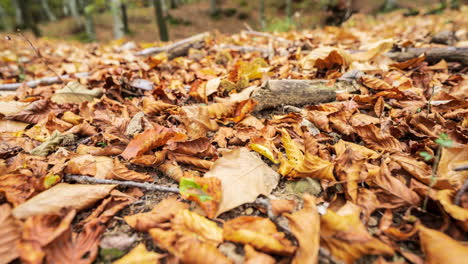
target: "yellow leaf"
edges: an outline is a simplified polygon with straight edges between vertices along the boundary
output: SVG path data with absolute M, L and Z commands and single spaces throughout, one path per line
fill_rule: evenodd
M 299 167 L 303 162 L 304 158 L 304 155 L 301 150 L 298 144 L 293 140 L 292 139 L 286 129 L 282 128 L 282 135 L 281 140 L 283 144 L 284 149 L 285 149 L 288 160 L 288 161 L 293 168 Z
M 113 262 L 113 264 L 154 264 L 159 263 L 159 259 L 163 257 L 163 255 L 154 252 L 148 251 L 143 243 L 140 243 L 127 254 L 123 257 L 118 260 Z
M 265 146 L 259 144 L 253 143 L 252 142 L 249 146 L 250 148 L 263 156 L 267 158 L 274 163 L 278 165 L 279 161 L 275 159 L 275 156 L 271 150 Z

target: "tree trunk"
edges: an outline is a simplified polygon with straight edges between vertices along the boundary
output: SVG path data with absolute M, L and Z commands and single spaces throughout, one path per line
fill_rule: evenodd
M 125 30 L 124 24 L 123 21 L 123 16 L 121 6 L 121 1 L 119 0 L 111 0 L 111 10 L 113 18 L 114 24 L 113 28 L 114 36 L 115 39 L 119 39 L 123 37 L 125 34 L 124 30 Z
M 71 15 L 72 15 L 75 20 L 77 24 L 81 26 L 83 23 L 79 13 L 77 0 L 68 0 Z
M 0 25 L 2 29 L 6 31 L 10 31 L 12 30 L 12 26 L 10 22 L 7 17 L 7 14 L 5 10 L 0 3 Z
M 217 14 L 219 10 L 218 11 L 218 7 L 217 0 L 210 0 L 210 14 L 213 15 Z
M 126 3 L 122 3 L 121 6 L 122 18 L 124 29 L 124 33 L 129 35 L 130 31 L 128 23 L 128 18 L 127 7 Z
M 15 10 L 15 26 L 16 28 L 20 28 L 24 27 L 24 21 L 22 13 L 20 6 L 18 2 L 18 0 L 11 0 L 11 3 L 13 7 Z
M 153 0 L 154 8 L 155 8 L 155 12 L 157 23 L 159 29 L 160 39 L 162 41 L 168 41 L 169 39 L 168 31 L 165 19 L 164 15 L 163 17 L 162 2 L 164 0 Z
M 260 0 L 259 12 L 260 20 L 261 29 L 264 30 L 266 27 L 265 9 L 265 4 L 264 0 Z
M 31 8 L 30 7 L 30 1 L 28 0 L 23 0 L 19 1 L 19 7 L 22 14 L 21 14 L 24 19 L 24 22 L 25 28 L 31 29 L 33 33 L 36 37 L 40 37 L 41 33 L 36 23 L 37 21 L 36 17 L 37 18 L 36 14 L 33 13 Z
M 286 0 L 286 11 L 288 22 L 291 23 L 292 21 L 292 0 Z
M 93 4 L 91 4 L 87 6 L 84 11 L 84 19 L 85 17 L 84 23 L 86 34 L 88 38 L 89 41 L 95 41 L 96 39 L 95 29 L 93 16 L 94 12 L 94 8 Z
M 175 0 L 170 0 L 170 8 L 173 9 L 177 8 L 177 4 Z
M 41 3 L 42 7 L 44 10 L 50 22 L 51 21 L 56 21 L 56 17 L 53 12 L 52 12 L 50 8 L 47 0 L 41 0 Z

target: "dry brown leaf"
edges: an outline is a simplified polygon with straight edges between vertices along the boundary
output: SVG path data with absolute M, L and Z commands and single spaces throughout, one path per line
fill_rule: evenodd
M 33 124 L 37 123 L 42 120 L 47 119 L 48 113 L 59 113 L 60 111 L 57 106 L 53 104 L 48 100 L 40 100 L 33 102 L 25 107 L 21 111 L 7 117 L 7 118 L 28 123 L 33 123 Z
M 383 80 L 379 79 L 375 77 L 369 76 L 364 76 L 360 78 L 360 82 L 367 87 L 376 90 L 383 90 L 392 89 L 393 87 L 389 84 Z
M 0 133 L 7 132 L 19 132 L 25 130 L 25 129 L 29 124 L 24 122 L 9 120 L 0 120 Z
M 270 200 L 270 202 L 273 214 L 277 216 L 279 216 L 283 214 L 284 213 L 292 213 L 294 210 L 296 206 L 296 201 L 294 200 L 286 200 L 282 199 L 284 200 Z
M 362 256 L 368 254 L 377 255 L 381 254 L 391 256 L 394 254 L 394 250 L 389 246 L 385 244 L 368 233 L 365 226 L 360 219 L 360 210 L 356 209 L 355 206 L 348 202 L 348 204 L 341 208 L 339 211 L 335 212 L 329 209 L 325 214 L 321 216 L 320 227 L 320 235 L 321 239 L 320 245 L 325 247 L 336 258 L 350 264 Z
M 292 262 L 294 264 L 318 263 L 319 244 L 320 236 L 320 218 L 315 203 L 316 198 L 306 193 L 303 197 L 304 201 L 304 208 L 301 210 L 291 214 L 285 214 L 285 216 L 289 221 L 289 225 L 292 232 L 298 241 L 299 247 Z
M 313 50 L 305 57 L 300 61 L 302 67 L 306 70 L 310 70 L 314 68 L 323 69 L 327 69 L 332 68 L 333 65 L 337 65 L 347 67 L 352 61 L 352 57 L 345 51 L 341 49 L 333 47 L 320 47 Z
M 116 261 L 112 262 L 112 264 L 158 264 L 160 259 L 164 257 L 164 255 L 159 254 L 155 252 L 149 251 L 148 251 L 143 243 L 140 243 L 124 256 Z
M 437 181 L 442 181 L 446 180 L 456 189 L 460 188 L 461 186 L 468 177 L 468 170 L 460 171 L 456 171 L 453 169 L 459 166 L 468 164 L 468 146 L 464 145 L 466 146 L 461 147 L 443 148 L 442 150 L 441 157 L 437 171 Z
M 20 238 L 20 228 L 19 224 L 15 218 L 11 214 L 12 210 L 9 204 L 5 203 L 5 204 L 0 205 L 0 238 L 0 264 L 5 264 L 9 263 L 18 257 L 19 253 L 16 245 Z
M 415 205 L 419 205 L 420 199 L 417 193 L 408 187 L 401 181 L 398 178 L 394 177 L 389 169 L 387 164 L 383 161 L 381 165 L 380 172 L 373 180 L 375 184 L 392 195 L 398 198 L 404 204 Z
M 32 177 L 22 174 L 5 174 L 0 176 L 0 193 L 3 193 L 9 202 L 16 206 L 25 202 L 34 192 L 34 186 L 33 182 Z
M 72 158 L 67 164 L 67 166 L 64 171 L 65 173 L 82 175 L 86 175 L 93 176 L 100 179 L 108 179 L 112 178 L 112 170 L 114 166 L 114 161 L 112 158 L 103 156 L 81 155 Z
M 113 167 L 111 170 L 111 176 L 113 179 L 130 181 L 145 182 L 151 182 L 155 180 L 150 176 L 151 175 L 135 172 L 137 171 L 130 170 L 123 164 L 117 159 L 113 159 Z
M 179 211 L 188 208 L 188 204 L 178 201 L 177 202 L 177 197 L 173 196 L 164 200 L 159 203 L 149 212 L 145 213 L 141 213 L 124 217 L 124 218 L 128 225 L 139 231 L 147 231 L 152 228 L 159 227 L 160 225 L 170 221 L 175 215 Z
M 170 109 L 174 109 L 178 107 L 175 105 L 165 103 L 162 101 L 157 101 L 152 98 L 148 97 L 144 97 L 142 101 L 142 108 L 144 113 L 149 116 L 154 115 L 160 114 L 161 112 L 166 111 Z
M 156 152 L 154 155 L 142 155 L 131 160 L 130 161 L 131 163 L 136 164 L 142 166 L 155 166 L 155 167 L 161 164 L 165 161 L 167 152 L 166 150 Z
M 223 229 L 217 226 L 216 222 L 210 220 L 198 214 L 187 209 L 182 209 L 177 212 L 174 217 L 171 221 L 171 229 L 178 232 L 183 233 L 196 235 L 197 239 L 204 242 L 209 242 L 217 245 L 223 241 Z
M 36 215 L 58 213 L 63 208 L 68 207 L 80 210 L 88 207 L 92 205 L 97 201 L 108 195 L 112 189 L 116 187 L 116 185 L 95 185 L 75 184 L 59 183 L 22 204 L 16 207 L 13 211 L 13 215 L 17 218 L 21 219 Z
M 38 215 L 30 217 L 24 222 L 21 238 L 18 244 L 21 260 L 30 263 L 42 263 L 45 255 L 44 248 L 69 229 L 72 221 L 75 216 L 76 212 L 75 210 L 68 210 L 64 209 L 58 214 L 52 214 Z
M 181 167 L 174 161 L 166 161 L 158 167 L 159 170 L 167 176 L 176 181 L 179 182 L 180 180 L 184 175 L 184 173 Z
M 158 126 L 158 127 L 145 130 L 145 131 L 139 134 L 129 143 L 124 151 L 121 156 L 128 160 L 129 160 L 143 154 L 148 151 L 152 149 L 166 144 L 170 139 L 182 137 L 183 135 L 177 133 L 171 129 L 166 128 L 162 126 Z
M 123 152 L 124 148 L 121 146 L 108 146 L 104 148 L 96 147 L 79 144 L 76 150 L 76 153 L 79 154 L 83 155 L 88 154 L 95 156 L 115 156 L 119 155 Z
M 275 224 L 266 218 L 250 216 L 241 216 L 226 222 L 224 225 L 224 239 L 227 240 L 244 244 L 248 244 L 259 250 L 275 254 L 288 256 L 293 254 L 296 249 L 288 239 L 286 239 L 285 234 L 277 231 Z
M 419 235 L 421 240 L 421 246 L 423 251 L 426 255 L 426 259 L 425 263 L 432 264 L 448 263 L 459 264 L 465 263 L 468 258 L 468 246 L 464 245 L 461 243 L 438 231 L 419 225 L 418 227 L 419 231 Z
M 375 126 L 376 125 L 370 124 L 372 125 L 358 126 L 354 127 L 357 133 L 368 146 L 372 149 L 379 151 L 397 152 L 402 151 L 402 147 L 397 139 L 388 133 L 383 132 L 383 131 Z
M 177 153 L 173 153 L 171 156 L 173 157 L 176 162 L 193 166 L 202 170 L 208 170 L 212 168 L 213 166 L 213 161 L 201 159 L 190 155 L 181 154 Z
M 453 201 L 454 193 L 454 191 L 450 190 L 439 190 L 435 195 L 435 199 L 439 201 L 442 206 L 447 213 L 457 220 L 464 222 L 467 227 L 467 223 L 468 219 L 468 209 L 455 205 Z
M 366 158 L 371 159 L 376 159 L 380 157 L 379 153 L 368 148 L 367 147 L 343 140 L 340 140 L 334 145 L 333 146 L 337 155 L 338 156 L 342 155 L 345 152 L 346 148 L 350 148 L 355 152 L 365 156 Z
M 268 195 L 276 186 L 279 179 L 279 175 L 260 159 L 257 155 L 245 148 L 239 148 L 226 153 L 220 158 L 216 160 L 211 170 L 206 173 L 204 177 L 215 177 L 221 180 L 222 186 L 222 199 L 216 215 L 218 215 L 245 203 L 252 202 L 261 194 Z M 242 195 L 239 195 L 239 190 L 242 190 Z
M 245 256 L 245 260 L 244 264 L 272 264 L 276 263 L 275 259 L 272 257 L 266 254 L 257 251 L 251 246 L 247 244 L 244 247 Z

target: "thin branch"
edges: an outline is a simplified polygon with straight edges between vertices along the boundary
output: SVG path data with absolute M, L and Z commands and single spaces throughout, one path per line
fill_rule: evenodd
M 460 189 L 457 193 L 454 200 L 455 205 L 457 205 L 459 206 L 461 202 L 461 199 L 463 195 L 468 189 L 468 178 L 464 183 Z M 468 165 L 464 165 L 454 168 L 454 171 L 463 171 L 468 170 Z
M 64 177 L 65 181 L 75 181 L 81 183 L 104 184 L 116 184 L 120 186 L 129 187 L 135 187 L 142 188 L 148 190 L 166 192 L 179 193 L 179 188 L 170 187 L 159 185 L 148 183 L 142 183 L 131 181 L 124 181 L 104 179 L 100 179 L 88 176 L 80 175 L 67 175 Z
M 55 77 L 47 77 L 39 79 L 26 82 L 25 83 L 28 87 L 33 88 L 34 88 L 40 85 L 49 85 L 58 83 L 62 83 L 64 79 L 77 78 L 86 78 L 90 75 L 89 74 L 88 72 L 82 72 L 71 75 L 64 75 L 58 76 L 61 78 Z M 0 84 L 0 91 L 13 91 L 19 88 L 23 83 L 9 83 L 5 84 Z

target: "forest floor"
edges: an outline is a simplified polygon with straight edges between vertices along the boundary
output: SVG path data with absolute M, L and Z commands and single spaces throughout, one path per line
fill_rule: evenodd
M 269 34 L 244 31 L 234 34 L 209 34 L 201 36 L 189 49 L 171 48 L 145 56 L 138 55 L 149 43 L 119 41 L 87 44 L 72 41 L 26 38 L 22 34 L 3 35 L 0 44 L 0 238 L 0 263 L 116 263 L 357 263 L 463 263 L 468 257 L 468 185 L 468 118 L 467 5 L 458 10 L 448 10 L 436 15 L 405 16 L 400 12 L 371 16 L 356 14 L 342 26 Z M 414 49 L 425 49 L 415 55 L 403 56 Z M 169 44 L 152 43 L 161 49 Z M 30 82 L 47 77 L 38 84 Z

